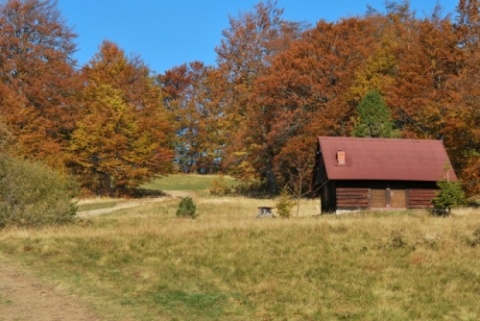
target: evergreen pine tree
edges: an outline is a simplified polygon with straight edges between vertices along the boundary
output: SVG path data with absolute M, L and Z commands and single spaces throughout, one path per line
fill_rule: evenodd
M 356 137 L 378 137 L 391 138 L 395 137 L 394 128 L 390 110 L 389 109 L 379 92 L 375 91 L 369 91 L 361 101 L 357 108 L 359 118 L 354 129 L 353 134 Z

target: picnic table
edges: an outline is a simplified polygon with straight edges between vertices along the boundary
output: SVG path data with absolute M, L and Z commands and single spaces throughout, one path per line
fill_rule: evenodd
M 272 214 L 273 207 L 264 206 L 260 206 L 259 208 L 258 206 L 257 218 L 270 217 L 274 217 L 273 212 Z

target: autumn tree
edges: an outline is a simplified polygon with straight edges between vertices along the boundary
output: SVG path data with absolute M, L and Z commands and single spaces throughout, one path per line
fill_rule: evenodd
M 478 50 L 475 41 L 478 30 L 474 32 L 478 19 L 478 6 L 475 1 L 460 1 L 457 23 L 452 22 L 450 15 L 442 16 L 440 6 L 436 7 L 430 17 L 421 20 L 413 18 L 413 13 L 405 15 L 406 10 L 394 10 L 388 15 L 393 18 L 387 22 L 387 28 L 395 30 L 398 39 L 395 51 L 396 64 L 394 81 L 383 87 L 382 92 L 389 106 L 393 106 L 395 122 L 405 137 L 443 139 L 457 173 L 464 179 L 463 173 L 467 163 L 471 163 L 470 151 L 478 150 L 475 130 L 478 126 L 477 108 L 467 102 L 469 97 L 474 97 L 477 86 L 475 79 L 478 73 L 476 58 Z M 406 25 L 412 26 L 405 30 Z
M 320 21 L 315 28 L 306 31 L 301 39 L 293 43 L 290 48 L 273 59 L 271 66 L 265 74 L 257 79 L 244 126 L 253 130 L 243 132 L 243 140 L 246 146 L 246 157 L 260 177 L 265 178 L 271 175 L 270 179 L 277 181 L 289 181 L 279 169 L 298 167 L 294 164 L 278 166 L 276 162 L 283 162 L 282 158 L 277 157 L 294 137 L 309 137 L 309 141 L 314 145 L 314 137 L 321 135 L 347 135 L 351 130 L 351 120 L 354 111 L 345 96 L 352 83 L 352 73 L 364 64 L 370 52 L 375 46 L 371 33 L 372 29 L 369 23 L 356 18 L 343 20 L 336 24 Z M 298 155 L 309 154 L 299 149 L 304 148 L 310 150 L 308 143 L 299 147 Z M 304 162 L 309 163 L 313 162 L 313 152 Z
M 222 32 L 223 38 L 220 46 L 216 48 L 218 65 L 229 85 L 227 93 L 232 110 L 239 117 L 243 115 L 248 102 L 249 95 L 252 91 L 254 82 L 270 65 L 272 57 L 288 48 L 291 42 L 299 37 L 301 30 L 300 24 L 287 21 L 282 18 L 284 10 L 277 7 L 277 1 L 269 1 L 265 3 L 261 1 L 255 5 L 254 10 L 240 15 L 238 18 L 230 17 L 230 27 Z
M 97 194 L 117 195 L 125 193 L 158 175 L 169 172 L 173 154 L 170 146 L 172 128 L 163 106 L 160 90 L 155 84 L 148 68 L 137 58 L 127 59 L 123 51 L 114 43 L 105 41 L 96 55 L 82 70 L 85 81 L 81 100 L 82 104 L 81 117 L 78 121 L 69 146 L 70 155 L 68 165 L 81 182 L 83 187 Z
M 76 49 L 74 42 L 76 35 L 65 24 L 61 17 L 55 0 L 10 0 L 0 3 L 0 29 L 2 36 L 0 40 L 0 110 L 8 127 L 17 138 L 21 154 L 31 158 L 43 159 L 51 165 L 62 167 L 62 151 L 73 128 L 73 112 L 76 83 L 75 79 L 73 54 Z
M 300 212 L 300 204 L 301 198 L 311 193 L 310 184 L 310 180 L 312 176 L 312 171 L 314 167 L 314 159 L 311 155 L 315 155 L 316 142 L 317 138 L 313 136 L 297 135 L 288 140 L 275 159 L 275 172 L 277 173 L 277 177 L 283 189 L 290 190 L 292 195 L 296 198 L 296 215 L 298 216 Z
M 399 44 L 402 43 L 402 38 L 394 27 L 396 19 L 391 19 L 380 14 L 376 10 L 366 15 L 365 19 L 372 25 L 372 36 L 376 41 L 377 45 L 373 47 L 371 53 L 366 60 L 365 64 L 359 67 L 354 73 L 354 81 L 352 85 L 349 89 L 347 98 L 352 105 L 356 106 L 362 100 L 366 93 L 373 90 L 382 93 L 392 84 L 395 78 L 397 69 L 397 59 L 396 55 Z
M 256 148 L 250 148 L 244 145 L 244 138 L 248 130 L 255 131 L 255 135 L 260 135 L 265 129 L 261 127 L 251 127 L 247 129 L 245 119 L 253 106 L 251 105 L 255 82 L 269 68 L 274 57 L 288 48 L 294 39 L 298 39 L 302 30 L 302 24 L 287 21 L 282 18 L 283 9 L 278 8 L 276 2 L 269 1 L 258 3 L 251 12 L 244 13 L 237 18 L 230 17 L 230 27 L 222 32 L 223 38 L 220 45 L 216 50 L 217 54 L 218 68 L 222 76 L 222 85 L 225 89 L 222 100 L 218 102 L 223 105 L 226 120 L 229 131 L 224 134 L 229 144 L 226 149 L 226 159 L 232 173 L 244 179 L 251 178 L 252 171 L 250 170 L 253 166 L 248 155 L 255 152 Z M 270 189 L 275 189 L 274 184 L 272 164 L 262 172 L 261 178 L 266 179 Z M 271 158 L 267 152 L 268 160 L 271 164 Z
M 172 68 L 158 78 L 162 87 L 167 107 L 175 119 L 176 131 L 176 161 L 183 172 L 197 172 L 208 173 L 218 171 L 220 166 L 222 156 L 221 152 L 224 144 L 222 135 L 224 131 L 223 124 L 223 110 L 217 100 L 221 93 L 214 94 L 218 90 L 215 76 L 219 73 L 212 67 L 208 67 L 200 62 L 193 62 Z
M 228 135 L 231 131 L 226 114 L 226 108 L 223 93 L 226 91 L 225 84 L 222 80 L 222 73 L 216 68 L 207 68 L 202 81 L 202 88 L 204 88 L 203 101 L 204 108 L 202 122 L 203 131 L 205 136 L 203 147 L 203 154 L 199 161 L 200 166 L 207 172 L 225 173 L 225 149 L 228 143 L 227 139 Z
M 437 5 L 431 15 L 421 20 L 415 17 L 415 12 L 411 10 L 408 0 L 400 4 L 392 3 L 387 4 L 387 15 L 379 19 L 380 36 L 382 40 L 382 50 L 387 52 L 390 58 L 390 66 L 387 70 L 386 77 L 382 77 L 381 87 L 370 87 L 369 90 L 374 89 L 379 91 L 391 108 L 396 125 L 405 137 L 418 138 L 441 138 L 447 112 L 452 104 L 452 89 L 449 82 L 458 74 L 459 58 L 459 52 L 453 26 L 449 16 L 442 16 L 442 8 Z M 362 80 L 358 77 L 357 82 Z
M 175 121 L 175 131 L 176 135 L 175 144 L 176 155 L 175 158 L 180 170 L 189 173 L 195 162 L 195 157 L 198 153 L 194 139 L 199 130 L 196 127 L 198 120 L 195 107 L 195 102 L 191 103 L 187 100 L 192 97 L 187 93 L 190 91 L 192 79 L 189 77 L 187 65 L 185 64 L 166 71 L 164 75 L 158 75 L 158 81 L 163 91 L 163 97 L 165 105 Z M 193 113 L 191 111 L 193 104 Z
M 15 146 L 15 138 L 1 117 L 0 118 L 0 156 L 5 155 L 14 154 Z
M 463 179 L 464 185 L 469 195 L 480 195 L 480 177 L 479 179 L 480 173 L 480 154 L 479 149 L 475 150 L 468 150 L 463 153 L 464 162 L 462 168 L 461 174 Z M 477 120 L 478 124 L 478 117 Z M 477 135 L 478 138 L 478 132 Z
M 458 77 L 453 84 L 457 100 L 454 109 L 450 111 L 449 117 L 451 121 L 446 125 L 445 138 L 447 145 L 453 156 L 452 162 L 458 171 L 467 191 L 470 195 L 480 193 L 480 99 L 480 58 L 480 18 L 479 7 L 480 3 L 476 0 L 460 0 L 457 7 L 456 34 L 458 42 L 457 46 L 462 52 L 462 59 L 458 65 L 460 68 Z

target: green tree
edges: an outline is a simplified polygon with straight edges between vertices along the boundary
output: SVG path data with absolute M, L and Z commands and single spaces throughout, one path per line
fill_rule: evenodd
M 353 132 L 354 137 L 379 137 L 390 138 L 395 136 L 395 133 L 393 129 L 393 123 L 390 110 L 389 109 L 382 97 L 377 91 L 369 91 L 361 101 L 357 107 L 358 115 L 358 120 L 355 125 Z

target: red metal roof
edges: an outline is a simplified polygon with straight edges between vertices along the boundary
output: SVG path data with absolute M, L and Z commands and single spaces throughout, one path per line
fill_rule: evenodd
M 441 141 L 435 140 L 394 139 L 335 137 L 319 137 L 319 144 L 326 170 L 328 179 L 333 180 L 384 180 L 415 181 L 438 181 L 443 179 L 456 180 L 456 177 L 445 149 Z M 340 165 L 337 160 L 337 151 L 345 151 L 345 165 Z

